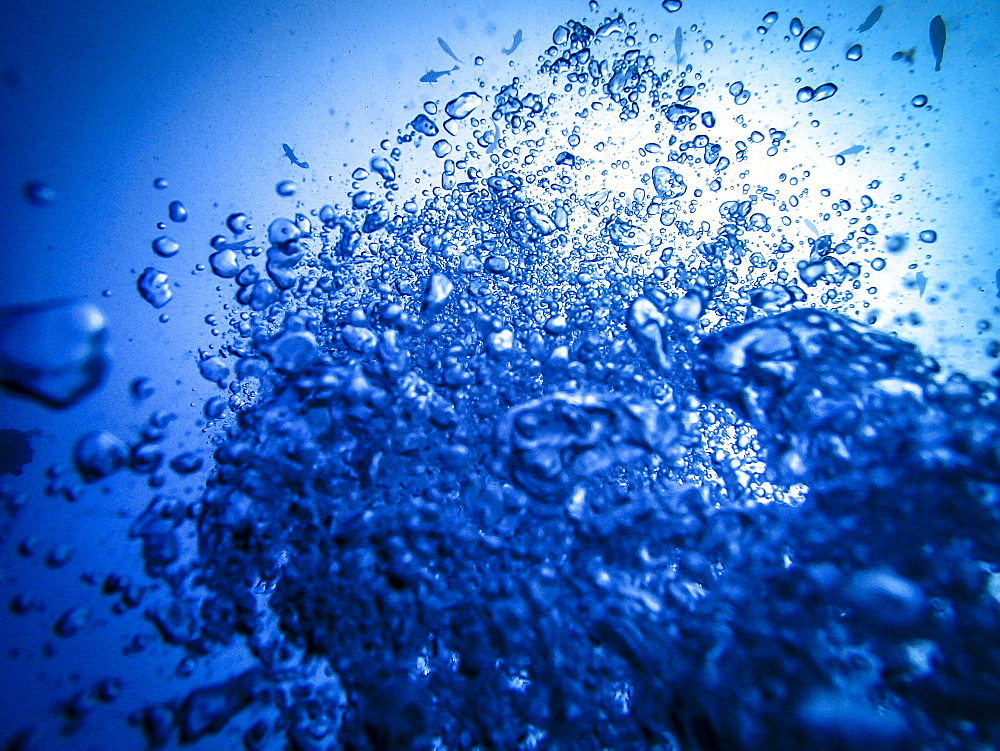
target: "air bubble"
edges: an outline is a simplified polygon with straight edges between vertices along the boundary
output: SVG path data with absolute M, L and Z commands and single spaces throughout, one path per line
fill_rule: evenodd
M 152 244 L 153 250 L 159 255 L 163 257 L 171 257 L 177 254 L 181 246 L 170 237 L 164 235 L 156 238 Z
M 155 308 L 160 308 L 166 305 L 172 298 L 172 291 L 169 285 L 169 279 L 166 274 L 151 267 L 147 267 L 137 280 L 137 287 L 143 299 Z
M 33 180 L 24 184 L 22 188 L 22 194 L 25 200 L 31 205 L 40 207 L 49 205 L 55 202 L 57 195 L 54 189 L 41 181 Z
M 863 49 L 861 44 L 854 44 L 846 51 L 846 59 L 850 61 L 857 61 L 861 59 L 863 55 Z
M 435 123 L 425 114 L 419 114 L 410 124 L 413 129 L 427 136 L 434 136 L 439 132 Z M 364 178 L 355 178 L 359 180 Z
M 817 26 L 809 28 L 802 37 L 799 44 L 800 49 L 804 52 L 811 52 L 818 48 L 824 36 L 824 30 Z
M 445 108 L 446 114 L 450 117 L 457 120 L 464 119 L 482 104 L 483 100 L 481 96 L 474 92 L 465 92 L 448 103 Z
M 651 179 L 654 189 L 660 197 L 668 200 L 680 197 L 686 192 L 687 188 L 686 184 L 682 176 L 673 170 L 663 166 L 655 166 L 651 173 Z
M 278 182 L 275 188 L 277 195 L 284 197 L 288 197 L 292 196 L 296 193 L 297 187 L 295 182 L 291 180 L 285 180 Z
M 927 107 L 929 101 L 927 96 L 921 94 L 913 97 L 911 101 L 912 106 L 919 108 Z
M 918 236 L 921 242 L 929 244 L 936 242 L 938 236 L 936 231 L 932 230 L 922 230 Z
M 837 86 L 832 83 L 825 83 L 815 89 L 814 95 L 815 101 L 821 101 L 829 98 L 836 94 L 838 90 Z
M 248 219 L 247 215 L 244 213 L 232 213 L 227 220 L 227 225 L 231 232 L 232 232 L 236 235 L 242 234 L 247 229 Z
M 370 160 L 370 166 L 373 172 L 379 175 L 386 183 L 390 183 L 395 180 L 396 176 L 395 169 L 391 162 L 382 157 L 375 157 Z
M 233 278 L 238 274 L 240 269 L 237 255 L 232 249 L 225 249 L 212 254 L 209 258 L 209 263 L 214 273 L 218 276 L 224 278 Z
M 51 301 L 31 305 L 0 309 L 0 387 L 33 399 L 50 407 L 61 408 L 73 405 L 100 386 L 106 373 L 108 364 L 105 346 L 107 335 L 107 322 L 101 311 L 90 303 L 58 301 Z
M 273 245 L 277 247 L 281 247 L 299 239 L 302 234 L 301 230 L 295 222 L 286 218 L 278 218 L 271 222 L 268 229 L 268 241 Z
M 171 221 L 178 223 L 186 221 L 188 217 L 188 212 L 183 203 L 178 200 L 175 200 L 170 203 L 168 207 L 168 215 Z
M 88 433 L 81 437 L 76 444 L 73 455 L 75 465 L 82 479 L 86 482 L 93 482 L 107 477 L 124 467 L 128 454 L 128 448 L 123 441 L 108 431 L 100 430 Z

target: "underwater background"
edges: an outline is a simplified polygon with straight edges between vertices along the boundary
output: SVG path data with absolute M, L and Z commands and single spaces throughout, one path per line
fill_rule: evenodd
M 990 749 L 1000 747 L 1000 251 L 1000 12 L 992 2 L 764 5 L 704 0 L 553 2 L 6 2 L 0 8 L 0 591 L 0 748 L 747 749 Z

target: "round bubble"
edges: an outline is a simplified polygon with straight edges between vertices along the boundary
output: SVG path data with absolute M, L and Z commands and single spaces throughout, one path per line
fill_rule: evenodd
M 248 222 L 248 218 L 245 213 L 239 212 L 230 215 L 227 220 L 227 225 L 231 232 L 237 235 L 242 234 L 247 228 Z
M 178 223 L 186 221 L 188 217 L 188 211 L 182 202 L 178 200 L 175 200 L 170 203 L 168 207 L 168 215 L 172 222 Z
M 170 237 L 165 235 L 156 238 L 153 242 L 152 246 L 154 251 L 159 255 L 163 257 L 171 257 L 177 254 L 181 246 Z

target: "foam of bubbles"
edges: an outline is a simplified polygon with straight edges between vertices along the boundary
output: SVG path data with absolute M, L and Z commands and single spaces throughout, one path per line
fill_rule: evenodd
M 995 742 L 996 690 L 1000 667 L 992 645 L 1000 614 L 986 587 L 997 564 L 1000 415 L 988 386 L 957 375 L 946 379 L 916 348 L 846 317 L 864 307 L 862 276 L 886 267 L 881 257 L 861 266 L 878 235 L 868 198 L 831 198 L 838 221 L 801 241 L 792 227 L 808 171 L 754 186 L 743 162 L 772 160 L 789 148 L 789 126 L 780 122 L 727 130 L 711 106 L 723 93 L 742 106 L 754 97 L 745 81 L 712 82 L 681 60 L 684 32 L 678 27 L 672 67 L 640 44 L 638 25 L 617 14 L 590 25 L 572 20 L 556 29 L 535 70 L 440 103 L 432 102 L 352 173 L 351 194 L 269 223 L 266 249 L 217 238 L 207 262 L 234 296 L 226 345 L 198 359 L 200 374 L 223 390 L 202 407 L 216 442 L 205 491 L 185 500 L 158 493 L 132 527 L 149 575 L 169 583 L 173 599 L 146 612 L 164 640 L 200 656 L 242 639 L 256 656 L 256 667 L 135 717 L 151 743 L 190 742 L 217 732 L 249 708 L 261 714 L 244 736 L 249 748 L 281 736 L 294 748 L 516 748 L 544 742 L 555 748 L 760 748 L 963 747 L 966 741 Z M 161 486 L 163 471 L 204 477 L 205 461 L 196 451 L 165 457 L 159 443 L 169 418 L 156 414 L 134 446 L 103 430 L 83 435 L 73 456 L 81 478 L 93 483 L 127 467 Z M 150 266 L 138 277 L 139 294 L 158 309 L 173 297 L 168 276 Z M 825 33 L 793 17 L 788 28 L 803 53 L 816 51 Z M 836 84 L 812 82 L 794 97 L 810 107 L 838 93 Z M 88 612 L 62 615 L 56 633 L 70 636 L 88 623 Z M 234 236 L 251 229 L 242 211 L 225 220 Z M 164 235 L 153 248 L 165 257 L 178 251 Z M 175 200 L 168 216 L 184 222 L 188 212 Z M 764 36 L 779 17 L 770 11 L 759 28 Z M 277 194 L 292 197 L 296 184 L 284 180 Z

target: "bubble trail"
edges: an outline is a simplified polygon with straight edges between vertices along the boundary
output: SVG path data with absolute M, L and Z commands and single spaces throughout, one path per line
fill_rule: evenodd
M 132 528 L 150 575 L 168 582 L 175 598 L 147 615 L 164 639 L 196 657 L 244 639 L 259 663 L 248 672 L 147 710 L 140 719 L 151 743 L 192 742 L 252 714 L 247 741 L 303 748 L 524 748 L 529 737 L 552 748 L 862 748 L 874 739 L 888 748 L 959 748 L 978 719 L 997 715 L 1000 662 L 992 645 L 1000 614 L 986 587 L 999 560 L 1000 411 L 987 386 L 958 376 L 946 380 L 916 347 L 843 315 L 862 307 L 866 276 L 887 266 L 867 254 L 893 232 L 872 209 L 881 195 L 831 195 L 803 172 L 758 186 L 748 165 L 773 164 L 800 134 L 797 104 L 760 118 L 751 80 L 721 83 L 680 62 L 680 28 L 672 68 L 662 67 L 623 14 L 589 24 L 572 19 L 555 30 L 535 69 L 424 108 L 352 172 L 351 193 L 270 221 L 262 255 L 214 243 L 208 264 L 230 301 L 227 346 L 200 354 L 198 369 L 215 392 L 201 410 L 217 431 L 211 468 L 196 451 L 169 457 L 146 437 L 132 447 L 110 434 L 86 437 L 78 470 L 95 483 L 126 466 L 153 479 L 160 467 L 205 481 L 188 499 L 156 494 Z M 171 297 L 166 275 L 149 268 L 141 294 L 157 308 Z M 815 51 L 824 33 L 793 18 L 789 30 L 803 52 Z M 798 101 L 821 101 L 839 92 L 833 83 L 799 89 Z M 804 212 L 807 189 L 828 199 L 821 215 Z M 980 722 L 982 743 L 997 740 L 995 727 Z

